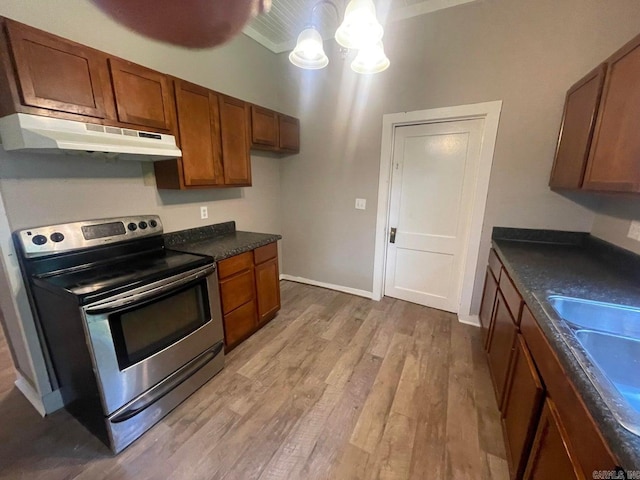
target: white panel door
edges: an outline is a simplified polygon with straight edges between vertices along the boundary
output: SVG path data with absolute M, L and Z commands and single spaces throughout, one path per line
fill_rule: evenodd
M 389 296 L 439 309 L 458 313 L 463 271 L 463 261 L 466 253 L 474 192 L 479 163 L 479 158 L 484 120 L 478 119 L 396 127 L 394 138 L 389 228 L 395 229 L 395 239 L 390 231 L 387 246 L 384 293 Z

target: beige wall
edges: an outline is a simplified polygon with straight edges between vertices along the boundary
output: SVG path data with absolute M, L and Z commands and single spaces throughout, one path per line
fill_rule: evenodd
M 48 391 L 42 381 L 34 381 L 40 362 L 33 343 L 33 325 L 20 279 L 18 266 L 9 241 L 9 231 L 35 225 L 131 214 L 160 214 L 167 232 L 235 219 L 239 229 L 277 233 L 281 232 L 279 159 L 256 155 L 252 157 L 253 187 L 192 192 L 158 191 L 155 186 L 151 167 L 137 162 L 115 162 L 57 155 L 43 155 L 7 153 L 0 148 L 0 191 L 6 213 L 0 222 L 1 244 L 4 272 L 12 287 L 0 296 L 0 304 L 6 313 L 8 333 L 14 343 L 20 369 L 38 388 L 43 398 Z M 280 110 L 278 85 L 280 74 L 275 55 L 247 37 L 240 35 L 224 46 L 198 51 L 169 46 L 140 36 L 113 22 L 87 0 L 4 0 L 0 5 L 0 14 L 138 63 L 255 103 Z M 203 222 L 199 217 L 200 205 L 208 205 L 209 219 Z
M 387 25 L 384 43 L 392 65 L 387 72 L 367 78 L 355 75 L 334 53 L 327 71 L 305 72 L 288 65 L 284 54 L 280 59 L 288 79 L 283 88 L 297 92 L 296 105 L 303 124 L 302 153 L 282 164 L 284 271 L 289 274 L 368 291 L 372 289 L 374 239 L 382 114 L 499 100 L 504 101 L 491 176 L 480 263 L 476 272 L 475 306 L 478 302 L 491 229 L 494 225 L 520 227 L 590 231 L 598 200 L 588 196 L 564 197 L 550 191 L 547 184 L 552 163 L 565 93 L 568 87 L 634 35 L 640 32 L 640 2 L 629 0 L 606 2 L 598 0 L 538 0 L 534 1 L 482 0 L 473 3 Z M 367 211 L 354 210 L 354 198 L 367 197 Z
M 632 220 L 640 221 L 640 198 L 625 197 L 617 198 L 608 197 L 602 199 L 600 204 L 597 208 L 597 213 L 591 233 L 595 236 L 634 252 L 640 255 L 640 242 L 627 237 L 630 226 Z

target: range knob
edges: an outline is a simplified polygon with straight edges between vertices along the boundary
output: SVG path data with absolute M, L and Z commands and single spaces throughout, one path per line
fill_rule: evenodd
M 138 227 L 143 230 L 147 228 L 147 223 L 145 221 L 141 221 L 138 223 Z
M 65 237 L 64 236 L 62 233 L 58 232 L 55 232 L 50 235 L 50 237 L 51 241 L 57 243 L 63 241 Z
M 46 242 L 47 244 L 47 238 L 43 235 L 37 235 L 32 238 L 32 242 L 36 245 L 44 245 Z
M 156 228 L 158 224 L 157 225 L 157 221 L 152 219 L 152 220 L 149 221 L 149 226 L 152 228 Z
M 136 223 L 132 222 L 127 225 L 128 230 L 133 232 L 134 231 L 138 228 L 137 227 Z

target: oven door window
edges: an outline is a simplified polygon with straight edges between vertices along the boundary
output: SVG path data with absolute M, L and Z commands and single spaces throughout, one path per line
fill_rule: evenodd
M 157 300 L 145 303 L 130 309 L 119 311 L 109 315 L 109 320 L 120 371 L 147 358 L 182 339 L 205 324 L 211 319 L 208 301 L 206 281 L 202 280 L 198 284 L 176 291 Z

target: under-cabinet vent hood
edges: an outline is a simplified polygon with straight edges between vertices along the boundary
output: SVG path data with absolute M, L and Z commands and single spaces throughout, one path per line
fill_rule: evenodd
M 86 155 L 103 158 L 116 158 L 125 160 L 152 161 L 182 157 L 181 150 L 177 148 L 174 136 L 162 134 L 47 117 L 17 113 L 0 118 L 0 136 L 4 149 L 8 151 L 20 151 L 42 153 L 65 153 L 75 155 Z

